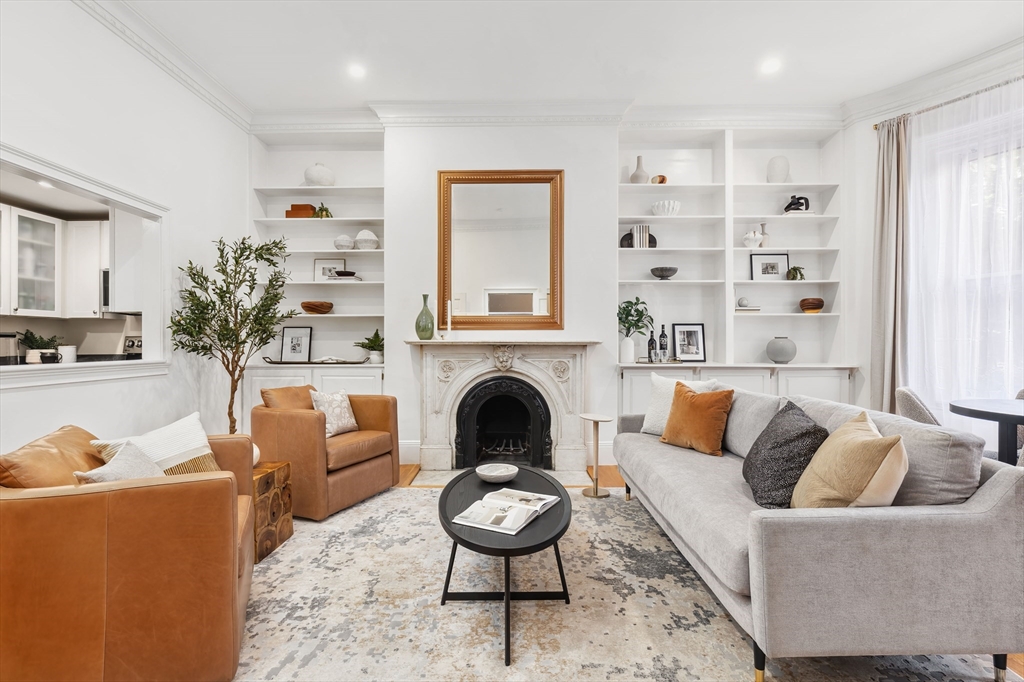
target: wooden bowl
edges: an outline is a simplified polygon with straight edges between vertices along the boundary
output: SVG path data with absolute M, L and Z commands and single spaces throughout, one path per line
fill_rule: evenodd
M 331 312 L 334 304 L 328 301 L 304 301 L 299 304 L 302 310 L 309 314 L 326 314 Z
M 824 306 L 824 302 L 822 298 L 805 298 L 800 300 L 799 306 L 802 311 L 807 314 L 813 314 L 820 313 Z

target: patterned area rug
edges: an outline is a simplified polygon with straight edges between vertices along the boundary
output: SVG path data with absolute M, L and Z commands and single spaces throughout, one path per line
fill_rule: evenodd
M 503 665 L 503 604 L 499 602 L 439 602 L 452 543 L 437 522 L 438 489 L 391 489 L 320 523 L 295 521 L 295 535 L 255 568 L 238 680 L 632 680 L 740 682 L 753 679 L 751 647 L 747 639 L 639 502 L 626 502 L 620 489 L 607 500 L 590 500 L 571 490 L 574 514 L 570 529 L 559 542 L 572 602 L 512 602 L 512 667 Z M 770 660 L 767 679 L 807 682 L 861 680 L 876 682 L 943 682 L 992 680 L 991 657 L 969 656 L 912 656 Z M 459 549 L 450 589 L 488 591 L 502 588 L 502 560 Z M 512 559 L 512 590 L 560 590 L 553 551 Z

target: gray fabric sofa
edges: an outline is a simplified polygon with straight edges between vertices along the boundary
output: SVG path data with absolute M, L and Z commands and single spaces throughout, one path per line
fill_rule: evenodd
M 1005 678 L 1006 653 L 1024 651 L 1024 469 L 981 458 L 983 441 L 975 436 L 882 413 L 868 411 L 882 435 L 901 434 L 911 467 L 892 508 L 772 509 L 759 508 L 742 476 L 743 459 L 758 434 L 787 399 L 736 390 L 721 459 L 660 443 L 658 436 L 640 433 L 644 415 L 621 415 L 614 445 L 615 457 L 629 493 L 640 500 L 754 643 L 755 679 L 763 679 L 765 657 L 931 654 L 994 654 L 995 679 Z M 790 399 L 831 432 L 863 408 L 793 395 Z

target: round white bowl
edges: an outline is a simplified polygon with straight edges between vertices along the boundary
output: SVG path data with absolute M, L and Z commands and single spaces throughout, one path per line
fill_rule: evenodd
M 679 212 L 681 205 L 680 201 L 672 200 L 662 200 L 653 203 L 651 209 L 653 214 L 657 216 L 674 216 Z
M 488 483 L 503 483 L 512 480 L 518 474 L 519 468 L 511 464 L 497 463 L 491 463 L 478 466 L 475 470 L 479 478 Z
M 375 238 L 357 238 L 355 241 L 355 247 L 359 250 L 376 250 L 380 242 Z

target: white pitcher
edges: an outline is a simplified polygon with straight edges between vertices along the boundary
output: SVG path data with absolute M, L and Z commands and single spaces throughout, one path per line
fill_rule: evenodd
M 744 234 L 743 239 L 744 245 L 748 248 L 757 248 L 761 244 L 763 237 L 762 233 L 756 230 L 751 230 Z

